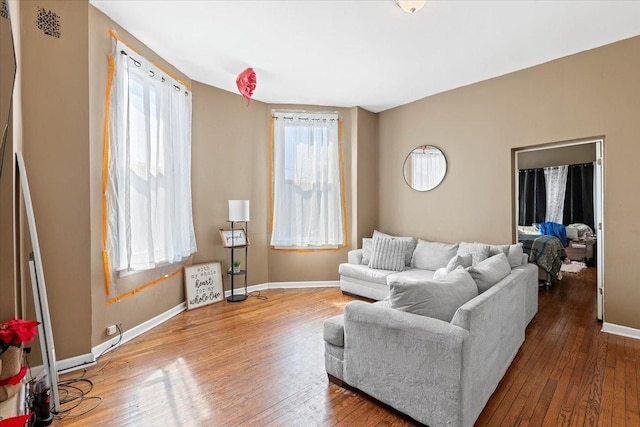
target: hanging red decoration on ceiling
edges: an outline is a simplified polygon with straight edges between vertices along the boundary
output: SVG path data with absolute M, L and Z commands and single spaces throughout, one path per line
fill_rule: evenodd
M 247 105 L 249 105 L 250 100 L 253 93 L 256 87 L 257 80 L 255 71 L 251 68 L 248 68 L 239 74 L 236 80 L 236 83 L 241 95 L 247 99 Z

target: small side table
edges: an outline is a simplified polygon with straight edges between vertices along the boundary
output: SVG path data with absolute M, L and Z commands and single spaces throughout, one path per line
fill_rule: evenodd
M 231 246 L 229 248 L 231 252 L 231 266 L 228 270 L 227 273 L 230 279 L 231 291 L 231 295 L 227 297 L 227 301 L 232 302 L 239 302 L 247 299 L 247 271 L 248 249 L 248 221 L 230 221 L 232 233 L 235 229 L 235 225 L 238 223 L 244 224 L 244 228 L 246 241 L 246 245 Z M 235 259 L 234 257 L 236 249 L 244 249 L 244 269 L 242 269 L 238 272 L 233 272 L 233 266 Z M 244 294 L 234 294 L 235 276 L 244 276 L 244 286 L 245 290 Z

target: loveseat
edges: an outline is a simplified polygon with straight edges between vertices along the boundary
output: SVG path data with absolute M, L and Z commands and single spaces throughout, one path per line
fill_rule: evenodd
M 378 271 L 362 264 L 363 250 L 350 252 L 348 264 L 367 268 L 355 268 L 361 273 L 356 277 L 350 275 L 351 269 L 341 266 L 341 283 L 344 276 L 347 292 L 358 293 L 380 301 L 376 302 L 352 301 L 346 305 L 344 314 L 324 321 L 325 367 L 331 381 L 355 388 L 429 426 L 472 426 L 509 366 L 525 338 L 525 328 L 537 311 L 537 269 L 533 264 L 511 265 L 504 247 L 499 248 L 499 253 L 482 260 L 478 257 L 469 267 L 454 264 L 469 261 L 468 247 L 459 252 L 460 245 L 432 245 L 416 240 L 417 255 L 399 271 Z M 420 268 L 429 264 L 425 254 L 442 257 L 435 264 L 448 264 L 435 270 Z M 513 248 L 512 259 L 514 263 L 517 248 Z M 446 262 L 447 252 L 455 255 Z M 527 260 L 520 254 L 521 262 Z

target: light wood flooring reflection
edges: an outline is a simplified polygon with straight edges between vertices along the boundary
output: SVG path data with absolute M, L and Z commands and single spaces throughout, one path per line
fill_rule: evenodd
M 86 400 L 53 423 L 59 426 L 298 426 L 414 426 L 414 422 L 365 396 L 328 383 L 323 364 L 322 320 L 343 311 L 343 305 L 354 298 L 342 295 L 337 288 L 263 291 L 269 300 L 250 299 L 240 303 L 221 302 L 181 314 L 102 357 L 97 366 L 88 369 L 85 375 L 95 385 L 88 395 L 103 398 L 96 408 L 79 417 L 73 417 L 94 406 L 97 400 Z M 577 275 L 568 275 L 550 288 L 540 288 L 540 310 L 527 330 L 527 338 L 510 368 L 477 421 L 477 426 L 639 426 L 640 341 L 602 333 L 601 324 L 595 318 L 595 269 L 589 269 Z M 76 378 L 82 374 L 75 372 L 63 376 L 63 380 Z M 72 408 L 75 402 L 64 405 L 63 409 Z M 86 388 L 83 382 L 74 385 Z

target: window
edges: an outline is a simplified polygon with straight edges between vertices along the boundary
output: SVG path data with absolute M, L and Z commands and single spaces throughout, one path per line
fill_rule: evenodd
M 181 84 L 116 40 L 109 112 L 108 179 L 106 206 L 107 241 L 106 246 L 111 273 L 118 271 L 138 271 L 180 261 L 196 251 L 196 246 L 192 217 L 190 173 L 191 163 L 191 93 Z
M 271 245 L 280 248 L 305 248 L 310 249 L 339 247 L 345 243 L 342 178 L 341 144 L 339 138 L 339 116 L 335 113 L 305 113 L 273 112 L 273 121 L 272 206 L 272 224 Z

